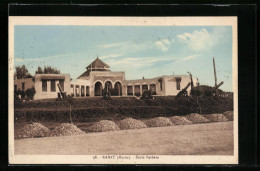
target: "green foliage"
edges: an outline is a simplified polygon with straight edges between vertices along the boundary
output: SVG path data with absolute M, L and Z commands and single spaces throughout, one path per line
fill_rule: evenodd
M 22 100 L 25 96 L 26 95 L 24 91 L 18 90 L 18 95 L 21 95 Z
M 34 87 L 31 88 L 26 90 L 25 93 L 32 101 L 33 99 L 33 98 L 36 92 Z
M 17 79 L 28 78 L 32 78 L 31 74 L 29 73 L 27 67 L 26 69 L 25 65 L 21 65 L 23 66 L 16 66 L 15 69 L 14 78 Z
M 41 67 L 38 67 L 37 72 L 36 70 L 36 74 L 60 74 L 60 71 L 55 68 L 54 68 L 50 66 L 45 66 L 43 70 Z
M 41 67 L 38 67 L 37 72 L 36 70 L 36 74 L 43 74 L 44 73 Z
M 176 115 L 185 115 L 191 113 L 200 113 L 199 107 L 195 98 L 185 97 L 187 98 L 161 97 L 156 96 L 154 100 L 146 99 L 148 100 L 138 100 L 131 98 L 116 98 L 112 100 L 102 100 L 102 98 L 84 99 L 72 99 L 73 103 L 67 100 L 53 101 L 38 101 L 22 102 L 19 106 L 15 106 L 15 117 L 23 120 L 24 119 L 31 120 L 29 119 L 44 121 L 51 121 L 68 122 L 72 120 L 76 122 L 94 121 L 100 119 L 113 119 L 124 118 L 129 117 L 137 119 L 144 118 L 148 118 L 160 116 L 168 117 Z M 202 114 L 219 113 L 230 110 L 233 110 L 233 98 L 227 98 L 203 97 L 199 97 L 198 101 L 199 101 L 201 108 Z M 67 107 L 71 104 L 71 108 Z
M 153 99 L 152 92 L 151 90 L 146 90 L 148 91 L 144 91 L 142 95 L 141 99 Z

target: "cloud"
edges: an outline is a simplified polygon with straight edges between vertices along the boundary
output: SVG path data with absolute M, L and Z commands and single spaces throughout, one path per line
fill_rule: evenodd
M 123 56 L 123 54 L 112 54 L 108 55 L 99 57 L 101 59 L 111 58 L 115 58 Z
M 69 54 L 64 54 L 62 55 L 57 55 L 44 57 L 36 58 L 15 58 L 15 62 L 20 63 L 18 62 L 31 61 L 38 61 L 43 60 L 56 58 L 63 57 Z
M 171 40 L 168 38 L 164 39 L 161 39 L 157 41 L 153 44 L 157 45 L 155 46 L 164 52 L 169 50 L 170 46 L 173 42 L 175 40 Z
M 117 43 L 112 43 L 98 46 L 101 48 L 115 48 L 124 46 L 130 43 L 131 42 L 121 42 Z
M 199 56 L 197 55 L 192 55 L 185 57 L 181 58 L 177 58 L 172 64 L 181 63 L 182 62 L 191 60 Z
M 216 45 L 221 41 L 225 40 L 225 37 L 228 35 L 227 28 L 223 28 L 219 27 L 214 29 L 213 30 L 210 34 L 206 29 L 202 29 L 198 31 L 194 31 L 191 33 L 185 33 L 177 35 L 178 39 L 182 42 L 188 45 L 191 50 L 197 51 L 210 49 Z
M 172 58 L 155 57 L 142 57 L 140 58 L 127 58 L 120 60 L 111 60 L 107 62 L 109 62 L 111 66 L 116 66 L 120 65 L 123 66 L 121 65 L 128 67 L 128 66 L 132 67 L 141 66 L 147 66 L 155 64 L 158 62 L 165 61 L 170 61 L 174 59 Z
M 191 33 L 186 33 L 178 35 L 179 40 L 184 43 L 188 44 L 188 45 L 191 49 L 196 51 L 203 50 L 208 49 L 206 48 L 211 48 L 214 44 L 214 40 L 211 34 L 205 29 L 201 29 L 200 31 L 194 31 Z
M 24 60 L 21 58 L 17 58 L 16 57 L 15 62 L 22 62 Z
M 147 42 L 148 41 L 144 42 L 121 42 L 108 44 L 102 45 L 98 45 L 98 48 L 103 49 L 110 49 L 108 50 L 114 49 L 118 51 L 123 51 L 124 53 L 136 51 L 142 50 L 146 50 L 150 48 L 154 48 L 152 47 L 151 46 L 152 42 Z
M 164 52 L 169 50 L 169 49 L 171 45 L 174 41 L 173 39 L 169 38 L 166 38 L 155 41 L 156 42 L 151 41 L 135 42 L 129 41 L 113 43 L 102 45 L 98 45 L 98 48 L 103 49 L 114 49 L 118 51 L 123 51 L 124 53 L 141 51 L 146 50 L 157 48 Z

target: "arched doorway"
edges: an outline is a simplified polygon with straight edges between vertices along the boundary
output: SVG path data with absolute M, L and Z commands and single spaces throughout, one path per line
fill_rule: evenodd
M 102 89 L 103 91 L 102 84 L 100 82 L 96 82 L 95 85 L 95 91 L 94 89 L 95 93 L 95 96 L 102 96 Z
M 105 84 L 105 90 L 106 92 L 110 92 L 111 94 L 112 87 L 112 83 L 110 81 L 106 81 Z
M 116 82 L 114 88 L 114 95 L 117 96 L 122 96 L 122 86 L 120 82 Z
M 144 93 L 144 91 L 148 91 L 148 86 L 149 85 L 146 84 L 142 85 L 142 93 Z

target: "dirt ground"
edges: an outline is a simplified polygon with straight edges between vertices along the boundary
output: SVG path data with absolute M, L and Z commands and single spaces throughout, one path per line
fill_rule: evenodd
M 40 154 L 43 155 L 109 155 L 122 155 L 126 154 L 131 155 L 233 155 L 233 121 L 221 122 L 202 124 L 183 125 L 166 127 L 147 128 L 136 130 L 125 130 L 96 133 L 88 133 L 85 135 L 65 137 L 55 137 L 35 138 L 15 140 L 15 154 L 34 155 Z

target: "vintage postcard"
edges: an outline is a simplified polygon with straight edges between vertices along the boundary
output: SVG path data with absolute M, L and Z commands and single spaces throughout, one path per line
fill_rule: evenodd
M 238 164 L 238 131 L 237 38 L 237 17 L 37 17 L 9 16 L 9 155 L 9 164 L 16 164 Z

